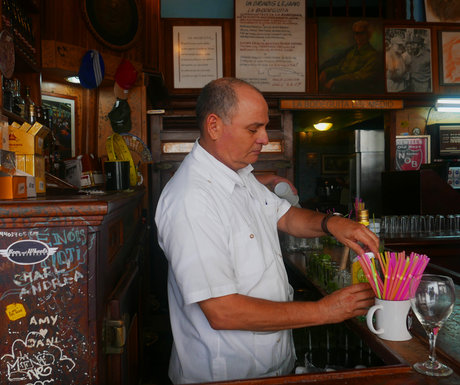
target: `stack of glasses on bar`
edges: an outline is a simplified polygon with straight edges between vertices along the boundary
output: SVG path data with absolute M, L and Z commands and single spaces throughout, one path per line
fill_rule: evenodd
M 456 214 L 442 215 L 438 214 L 436 215 L 401 215 L 383 216 L 381 224 L 381 236 L 388 238 L 422 237 L 437 236 L 450 236 L 454 235 L 458 236 L 460 233 L 460 214 Z

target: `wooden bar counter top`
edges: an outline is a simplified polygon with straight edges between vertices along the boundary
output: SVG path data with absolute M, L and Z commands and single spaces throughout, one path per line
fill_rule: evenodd
M 436 353 L 439 360 L 452 368 L 455 373 L 447 377 L 430 377 L 418 373 L 411 367 L 415 362 L 427 360 L 429 353 L 427 337 L 414 315 L 411 329 L 412 339 L 408 341 L 398 342 L 388 341 L 381 339 L 369 331 L 365 322 L 357 318 L 346 321 L 346 325 L 358 334 L 361 338 L 384 363 L 383 366 L 360 369 L 349 369 L 331 372 L 299 374 L 266 378 L 261 378 L 223 382 L 214 382 L 214 384 L 245 384 L 250 385 L 261 384 L 265 385 L 286 384 L 349 385 L 407 385 L 414 384 L 445 385 L 460 384 L 460 287 L 456 285 L 457 297 L 453 313 L 443 326 L 438 336 Z M 306 258 L 304 253 L 285 253 L 285 262 L 288 269 L 295 274 L 296 278 L 303 279 L 311 286 L 316 286 L 307 278 L 306 267 Z M 340 254 L 340 250 L 326 250 L 322 251 Z M 319 291 L 325 294 L 320 288 L 314 287 Z

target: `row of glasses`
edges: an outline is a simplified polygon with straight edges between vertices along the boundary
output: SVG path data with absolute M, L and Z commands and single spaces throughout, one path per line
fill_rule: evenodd
M 394 236 L 398 235 L 407 236 L 440 235 L 451 235 L 460 234 L 460 214 L 456 214 L 444 215 L 438 214 L 436 215 L 398 215 L 384 216 L 382 219 L 380 232 L 388 236 Z

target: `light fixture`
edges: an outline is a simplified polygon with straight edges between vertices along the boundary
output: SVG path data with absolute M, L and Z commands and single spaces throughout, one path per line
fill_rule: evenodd
M 80 80 L 78 76 L 70 76 L 65 78 L 66 81 L 74 84 L 80 84 Z
M 437 111 L 442 112 L 460 112 L 460 98 L 441 98 L 436 101 L 436 102 L 435 106 Z
M 326 131 L 330 129 L 333 125 L 333 123 L 329 120 L 333 119 L 329 116 L 319 120 L 318 122 L 313 124 L 314 128 L 319 131 Z

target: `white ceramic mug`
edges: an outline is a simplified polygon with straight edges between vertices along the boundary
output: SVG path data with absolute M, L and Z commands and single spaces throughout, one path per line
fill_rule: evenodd
M 367 325 L 371 332 L 386 340 L 395 341 L 403 341 L 410 340 L 412 337 L 407 328 L 407 317 L 410 307 L 410 300 L 398 301 L 392 301 L 375 298 L 375 305 L 370 308 L 366 317 Z M 373 319 L 375 313 L 375 322 L 377 329 L 374 326 Z

